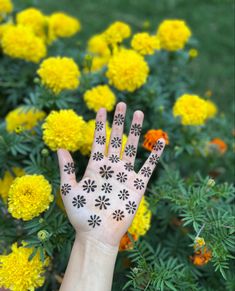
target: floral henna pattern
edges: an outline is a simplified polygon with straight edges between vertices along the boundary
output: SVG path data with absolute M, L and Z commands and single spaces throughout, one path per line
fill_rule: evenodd
M 95 200 L 97 203 L 95 205 L 97 208 L 98 206 L 100 210 L 104 209 L 106 210 L 108 205 L 109 206 L 110 206 L 110 202 L 109 204 L 110 199 L 105 197 L 106 196 L 99 196 L 97 200 L 96 198 Z
M 163 143 L 162 141 L 158 140 L 157 142 L 153 147 L 153 149 L 157 151 L 163 149 L 164 144 Z
M 64 167 L 64 172 L 67 172 L 67 174 L 71 174 L 75 173 L 75 165 L 72 161 L 71 163 L 67 163 Z
M 61 194 L 65 196 L 67 195 L 65 194 L 69 194 L 69 192 L 71 189 L 71 185 L 67 184 L 63 184 L 65 185 L 62 185 L 61 190 Z
M 101 219 L 98 215 L 94 214 L 96 215 L 91 215 L 89 220 L 88 221 L 89 226 L 92 226 L 94 229 L 96 226 L 100 226 L 102 220 Z
M 140 136 L 141 132 L 141 125 L 139 124 L 133 124 L 131 127 L 131 131 L 130 129 L 131 134 L 134 134 L 136 136 Z
M 109 183 L 105 183 L 101 186 L 101 190 L 105 192 L 106 193 L 111 193 L 112 189 L 112 185 Z
M 116 179 L 122 183 L 124 183 L 127 179 L 127 174 L 126 174 L 123 172 L 119 172 L 116 177 L 118 178 Z
M 118 194 L 119 199 L 123 200 L 127 200 L 130 194 L 129 194 L 128 190 L 124 189 L 119 191 L 121 192 Z
M 74 207 L 81 208 L 79 207 L 84 207 L 85 203 L 86 205 L 86 200 L 84 196 L 77 195 L 77 197 L 73 197 L 72 203 Z
M 144 183 L 142 179 L 136 178 L 134 181 L 134 187 L 138 190 L 140 190 L 144 188 Z
M 117 155 L 112 154 L 109 158 L 109 161 L 111 161 L 111 163 L 117 163 L 121 160 L 120 159 Z
M 104 165 L 103 167 L 100 167 L 100 172 L 99 172 L 102 178 L 108 179 L 112 177 L 112 175 L 114 172 L 111 167 L 112 166 L 108 166 Z
M 156 154 L 151 154 L 149 160 L 149 162 L 153 165 L 157 165 L 157 164 L 159 161 L 159 156 Z
M 104 126 L 103 122 L 99 121 L 97 121 L 95 126 L 95 130 L 97 131 L 101 131 L 104 127 Z
M 104 155 L 102 154 L 103 153 L 97 152 L 93 154 L 93 160 L 97 161 L 101 161 L 104 157 Z
M 130 162 L 128 162 L 124 164 L 124 166 L 125 170 L 129 171 L 129 172 L 134 170 L 134 167 L 132 163 Z
M 141 174 L 145 177 L 150 177 L 151 175 L 151 169 L 148 167 L 143 167 L 141 170 Z
M 124 215 L 124 211 L 120 210 L 116 210 L 111 214 L 113 215 L 113 219 L 117 221 L 121 221 L 125 216 Z
M 98 136 L 96 139 L 96 143 L 101 144 L 99 145 L 104 145 L 106 142 L 106 138 L 103 136 Z
M 118 114 L 114 116 L 114 124 L 119 126 L 123 124 L 124 122 L 124 116 L 122 114 Z
M 124 205 L 126 206 L 126 210 L 127 210 L 129 214 L 134 214 L 137 208 L 137 204 L 133 201 L 134 202 L 129 201 L 128 204 Z
M 111 145 L 113 148 L 117 148 L 121 146 L 122 141 L 121 138 L 117 137 L 114 137 L 111 141 Z
M 134 157 L 136 154 L 136 148 L 132 145 L 127 145 L 125 149 L 125 154 L 130 157 Z
M 96 186 L 95 181 L 93 181 L 89 179 L 84 181 L 84 185 L 82 186 L 84 191 L 88 192 L 86 193 L 94 192 L 97 187 L 97 184 Z

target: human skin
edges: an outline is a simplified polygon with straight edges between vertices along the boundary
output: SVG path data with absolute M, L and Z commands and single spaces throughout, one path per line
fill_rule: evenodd
M 63 149 L 59 149 L 57 153 L 59 162 L 61 179 L 61 193 L 63 201 L 68 217 L 76 232 L 76 236 L 69 261 L 61 287 L 59 291 L 111 291 L 113 273 L 119 245 L 121 238 L 127 231 L 132 222 L 151 175 L 158 162 L 161 155 L 164 149 L 165 143 L 164 139 L 159 139 L 156 143 L 151 153 L 139 172 L 134 172 L 134 165 L 144 114 L 140 111 L 135 111 L 124 152 L 121 158 L 121 146 L 126 108 L 126 104 L 122 102 L 117 104 L 114 116 L 110 140 L 107 153 L 106 150 L 106 134 L 105 130 L 106 118 L 106 110 L 102 108 L 97 112 L 96 121 L 96 126 L 91 154 L 88 164 L 83 177 L 79 182 L 76 181 L 75 172 L 75 165 L 69 152 Z

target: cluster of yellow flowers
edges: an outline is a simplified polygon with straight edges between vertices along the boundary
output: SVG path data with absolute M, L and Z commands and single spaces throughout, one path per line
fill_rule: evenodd
M 184 94 L 178 98 L 175 103 L 173 109 L 173 114 L 176 118 L 178 115 L 181 119 L 181 123 L 184 125 L 190 125 L 197 126 L 204 125 L 207 119 L 211 118 L 215 116 L 217 112 L 217 108 L 216 106 L 212 101 L 208 100 L 208 101 L 196 95 L 186 94 Z
M 8 288 L 13 291 L 19 291 L 34 290 L 39 287 L 43 285 L 45 281 L 44 273 L 46 268 L 49 264 L 49 260 L 47 257 L 43 263 L 40 259 L 39 251 L 29 262 L 29 258 L 33 251 L 33 248 L 25 247 L 26 243 L 22 241 L 22 246 L 18 247 L 16 242 L 11 247 L 11 252 L 7 255 L 0 255 L 0 283 L 1 287 Z
M 11 0 L 0 0 L 0 21 L 8 14 L 12 12 L 13 8 L 13 4 L 12 4 Z

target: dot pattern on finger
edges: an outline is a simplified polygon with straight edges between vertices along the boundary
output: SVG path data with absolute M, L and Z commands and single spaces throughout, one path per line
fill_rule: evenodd
M 65 196 L 67 195 L 65 194 L 69 194 L 69 192 L 71 189 L 71 185 L 67 184 L 63 184 L 61 187 L 61 194 Z
M 97 153 L 94 153 L 92 157 L 93 159 L 93 160 L 97 161 L 101 161 L 104 157 L 105 156 L 101 153 L 99 152 L 95 152 Z
M 96 143 L 100 145 L 104 145 L 106 142 L 106 138 L 105 137 L 100 135 L 100 137 L 99 135 L 96 139 Z
M 129 214 L 134 214 L 137 208 L 137 204 L 133 201 L 129 201 L 125 206 L 126 206 L 126 210 L 127 210 Z
M 126 182 L 127 178 L 127 174 L 126 174 L 123 172 L 119 172 L 116 177 L 119 182 L 122 183 Z
M 123 125 L 125 117 L 124 119 L 124 115 L 119 113 L 120 114 L 115 115 L 114 118 L 114 124 L 119 126 Z
M 114 220 L 119 221 L 120 221 L 125 217 L 124 213 L 125 212 L 119 209 L 117 210 L 116 210 L 112 213 L 113 217 Z
M 136 148 L 132 145 L 127 145 L 125 149 L 125 154 L 130 157 L 134 157 L 136 154 Z
M 150 177 L 152 172 L 150 168 L 151 167 L 143 167 L 141 170 L 141 175 L 143 175 L 145 177 Z
M 129 194 L 128 190 L 124 189 L 122 191 L 121 189 L 118 195 L 119 199 L 123 200 L 127 200 L 130 194 Z
M 101 216 L 99 216 L 95 214 L 94 215 L 90 215 L 90 219 L 88 221 L 89 226 L 92 226 L 94 229 L 96 226 L 100 226 L 100 225 L 102 221 L 100 217 Z
M 117 163 L 121 160 L 120 159 L 117 155 L 113 154 L 108 158 L 111 163 Z
M 101 131 L 104 127 L 104 123 L 101 121 L 96 121 L 95 128 L 96 131 Z
M 132 163 L 130 162 L 128 162 L 124 164 L 125 171 L 126 169 L 129 173 L 130 172 L 134 170 L 134 167 Z
M 106 193 L 111 193 L 112 191 L 113 186 L 109 183 L 104 183 L 103 185 L 102 183 L 101 190 L 102 191 L 104 191 Z
M 94 205 L 97 207 L 99 207 L 100 210 L 104 209 L 106 210 L 108 205 L 109 207 L 110 205 L 110 201 L 109 203 L 110 199 L 108 198 L 107 198 L 103 195 L 104 196 L 99 196 L 97 200 L 96 198 L 95 201 L 98 202 Z
M 86 200 L 84 196 L 80 195 L 75 196 L 77 197 L 73 197 L 72 204 L 73 206 L 78 208 L 83 207 L 84 207 L 85 203 L 86 205 Z
M 112 166 L 108 166 L 104 165 L 105 166 L 100 167 L 100 172 L 99 172 L 102 178 L 108 179 L 113 177 L 112 176 L 112 175 L 114 172 L 111 167 Z
M 158 163 L 160 158 L 159 157 L 157 154 L 151 153 L 150 156 L 149 161 L 151 165 L 157 165 L 157 163 Z
M 64 165 L 64 172 L 66 172 L 68 174 L 74 174 L 75 172 L 75 164 L 73 162 L 69 163 L 71 162 L 67 163 L 68 164 Z
M 134 181 L 134 187 L 138 190 L 142 190 L 145 186 L 144 181 L 142 179 L 136 178 Z
M 156 144 L 153 146 L 153 150 L 158 151 L 163 149 L 164 145 L 164 143 L 162 141 L 158 140 Z
M 122 140 L 120 140 L 122 139 L 118 137 L 114 137 L 111 141 L 111 145 L 113 148 L 117 148 L 121 147 Z
M 84 191 L 87 193 L 94 192 L 97 187 L 98 186 L 94 183 L 96 182 L 90 179 L 87 180 L 85 180 L 83 186 L 82 186 Z
M 131 125 L 131 128 L 130 133 L 136 136 L 140 136 L 142 127 L 140 126 L 142 125 L 138 124 L 135 123 Z

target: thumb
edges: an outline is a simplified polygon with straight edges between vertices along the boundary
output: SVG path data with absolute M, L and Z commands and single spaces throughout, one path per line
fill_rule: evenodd
M 58 149 L 57 152 L 58 159 L 59 163 L 60 170 L 61 184 L 63 184 L 67 182 L 70 182 L 70 184 L 75 183 L 76 183 L 75 169 L 75 165 L 73 160 L 70 154 L 67 150 L 62 149 Z

